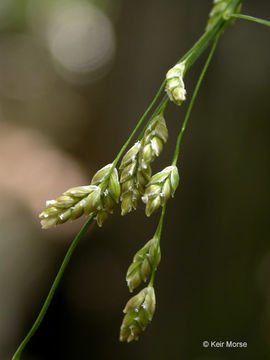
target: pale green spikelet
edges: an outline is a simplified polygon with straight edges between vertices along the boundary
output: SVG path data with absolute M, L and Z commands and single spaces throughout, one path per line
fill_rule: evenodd
M 174 166 L 169 166 L 152 176 L 152 177 L 147 185 L 145 192 L 141 200 L 146 204 L 146 208 L 145 212 L 148 217 L 162 205 L 163 207 L 169 198 L 174 196 L 174 194 L 179 182 L 179 176 L 177 167 L 173 165 Z
M 104 167 L 95 174 L 91 182 L 91 185 L 74 187 L 68 190 L 61 196 L 54 200 L 47 201 L 45 210 L 40 215 L 42 228 L 47 229 L 53 226 L 64 223 L 68 220 L 72 220 L 76 219 L 82 215 L 96 215 L 96 219 L 99 226 L 102 226 L 103 221 L 107 218 L 108 214 L 112 213 L 115 203 L 118 203 L 121 192 L 117 169 L 116 171 L 115 167 L 111 174 L 110 173 L 113 164 L 109 164 Z
M 108 164 L 97 172 L 92 179 L 91 184 L 92 185 L 98 186 L 101 190 L 100 202 L 95 211 L 96 215 L 97 224 L 101 227 L 103 223 L 107 218 L 109 214 L 113 212 L 114 203 L 118 203 L 121 191 L 118 174 L 118 173 L 115 167 L 109 177 L 109 173 L 111 172 L 112 164 Z
M 123 157 L 120 167 L 121 173 L 120 181 L 122 189 L 121 202 L 122 215 L 129 213 L 132 209 L 136 209 L 138 202 L 145 189 L 146 184 L 150 180 L 152 171 L 150 165 L 161 152 L 163 148 L 164 143 L 166 143 L 168 136 L 168 132 L 165 120 L 163 115 L 159 114 L 150 121 L 144 133 L 143 138 L 132 146 Z
M 122 215 L 124 215 L 136 208 L 141 195 L 139 189 L 142 185 L 144 178 L 138 178 L 138 160 L 139 154 L 141 147 L 141 142 L 136 142 L 127 152 L 124 156 L 121 163 L 120 168 L 121 172 L 120 181 L 122 190 L 121 199 L 121 203 Z
M 222 16 L 224 20 L 229 20 L 229 15 L 233 13 L 240 13 L 241 8 L 241 4 L 236 7 L 238 8 L 233 8 L 233 7 L 229 5 L 232 3 L 232 0 L 214 0 L 213 2 L 213 6 L 209 15 L 209 17 L 206 28 L 206 31 L 210 30 L 216 23 L 218 19 Z M 229 23 L 233 20 L 231 20 L 227 22 L 229 26 Z
M 143 280 L 145 283 L 150 276 L 152 272 L 154 267 L 158 266 L 161 258 L 161 254 L 160 249 L 159 242 L 158 238 L 154 237 L 145 244 L 135 255 L 132 263 L 129 267 L 127 272 L 126 279 L 129 289 L 131 292 L 143 282 Z
M 180 105 L 181 105 L 184 100 L 186 100 L 186 92 L 184 83 L 183 79 L 185 70 L 185 62 L 180 62 L 182 63 L 177 63 L 174 67 L 169 70 L 166 75 L 166 83 L 165 90 L 170 100 L 174 102 L 175 104 Z
M 152 119 L 146 129 L 142 141 L 142 145 L 140 161 L 140 167 L 143 169 L 147 169 L 148 166 L 154 161 L 155 157 L 159 156 L 163 148 L 163 145 L 167 142 L 168 136 L 168 132 L 165 120 L 163 115 L 159 114 Z
M 85 209 L 85 199 L 96 191 L 96 187 L 89 185 L 87 186 L 82 186 L 74 187 L 68 190 L 61 196 L 54 200 L 50 200 L 46 202 L 46 206 L 45 210 L 41 212 L 39 216 L 41 219 L 41 224 L 43 229 L 47 229 L 58 224 L 61 224 L 65 222 L 70 219 L 75 219 L 83 214 Z
M 140 335 L 146 328 L 149 323 L 152 319 L 155 311 L 156 302 L 154 289 L 151 285 L 142 290 L 128 301 L 123 311 L 126 315 L 124 317 L 120 330 L 120 341 L 125 341 L 130 342 L 134 340 L 138 340 Z

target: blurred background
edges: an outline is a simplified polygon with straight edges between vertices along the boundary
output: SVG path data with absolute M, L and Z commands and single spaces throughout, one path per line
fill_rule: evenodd
M 118 207 L 100 230 L 94 224 L 79 244 L 46 316 L 38 331 L 23 353 L 22 360 L 68 359 L 184 359 L 193 360 L 270 359 L 270 229 L 269 225 L 270 93 L 270 33 L 267 27 L 239 20 L 223 35 L 198 97 L 183 140 L 179 165 L 180 185 L 173 201 L 169 201 L 162 239 L 162 259 L 156 278 L 157 310 L 151 325 L 136 343 L 120 344 L 118 339 L 123 307 L 130 296 L 125 281 L 125 273 L 135 252 L 152 237 L 158 220 L 158 213 L 146 220 L 142 204 L 136 212 L 121 218 Z M 193 44 L 203 32 L 212 0 L 159 0 L 137 1 L 109 0 L 1 0 L 0 9 L 0 360 L 9 360 L 35 319 L 70 243 L 82 224 L 84 219 L 45 231 L 40 228 L 38 213 L 45 207 L 45 200 L 54 198 L 70 187 L 88 183 L 95 171 L 112 161 L 155 94 L 166 72 Z M 170 104 L 165 112 L 170 136 L 164 151 L 153 167 L 156 172 L 168 165 L 172 156 L 175 141 L 185 113 L 186 103 L 180 108 Z M 255 1 L 245 0 L 242 13 L 270 19 L 270 4 L 268 0 Z M 247 341 L 247 349 L 203 349 L 203 340 Z M 204 55 L 185 77 L 189 98 L 204 61 Z

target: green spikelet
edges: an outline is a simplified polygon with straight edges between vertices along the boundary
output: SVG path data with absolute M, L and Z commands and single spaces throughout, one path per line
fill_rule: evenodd
M 108 176 L 112 168 L 112 164 L 108 164 L 97 172 L 92 179 L 91 184 L 100 187 L 100 197 L 98 205 L 93 212 L 96 213 L 96 219 L 98 226 L 102 226 L 103 222 L 107 219 L 108 215 L 112 213 L 115 203 L 118 203 L 121 191 L 117 170 L 115 168 L 109 177 Z
M 129 267 L 127 272 L 126 279 L 129 288 L 131 292 L 143 282 L 146 282 L 152 273 L 155 262 L 156 260 L 156 267 L 159 263 L 161 258 L 160 248 L 158 238 L 154 237 L 145 244 L 135 255 L 132 263 Z M 157 251 L 157 259 L 156 256 L 156 249 Z
M 178 170 L 176 166 L 169 166 L 160 172 L 153 175 L 146 187 L 145 193 L 142 198 L 142 201 L 146 204 L 146 208 L 145 212 L 148 217 L 161 206 L 165 204 L 169 198 L 174 196 L 174 193 L 178 185 L 179 181 L 179 177 Z
M 185 68 L 185 62 L 182 62 L 177 64 L 167 72 L 166 77 L 166 83 L 165 90 L 170 100 L 174 102 L 177 105 L 181 105 L 184 100 L 186 100 L 186 92 L 184 82 L 183 80 Z
M 120 180 L 122 191 L 121 199 L 122 203 L 121 202 L 122 215 L 129 213 L 132 209 L 136 209 L 138 202 L 145 189 L 146 185 L 150 179 L 152 173 L 150 164 L 154 161 L 155 157 L 159 156 L 168 137 L 168 131 L 164 117 L 160 114 L 153 118 L 150 122 L 145 131 L 143 138 L 132 146 L 124 156 L 120 165 L 121 175 Z
M 96 219 L 99 226 L 102 226 L 103 222 L 107 217 L 109 213 L 112 213 L 114 205 L 119 201 L 120 193 L 120 185 L 118 177 L 118 173 L 115 168 L 109 176 L 113 164 L 109 164 L 104 167 L 95 174 L 91 182 L 91 185 L 74 187 L 63 193 L 63 195 L 54 200 L 47 201 L 45 210 L 41 212 L 39 216 L 41 220 L 42 229 L 47 229 L 70 220 L 75 220 L 83 214 L 87 216 L 91 214 L 96 215 Z
M 156 302 L 154 288 L 149 286 L 142 290 L 135 296 L 130 299 L 127 303 L 123 311 L 126 315 L 124 317 L 120 330 L 120 341 L 125 341 L 130 342 L 134 340 L 138 340 L 140 335 L 146 328 L 149 323 L 152 319 L 155 311 Z

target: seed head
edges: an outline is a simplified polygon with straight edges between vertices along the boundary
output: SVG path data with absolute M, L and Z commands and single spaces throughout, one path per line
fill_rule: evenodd
M 130 342 L 133 340 L 138 340 L 139 336 L 146 328 L 149 322 L 151 321 L 155 311 L 155 306 L 156 304 L 154 288 L 149 286 L 142 290 L 135 296 L 130 299 L 127 303 L 123 311 L 126 315 L 124 317 L 120 330 L 120 341 L 125 341 Z
M 174 102 L 175 104 L 180 105 L 181 105 L 184 100 L 186 100 L 186 92 L 184 82 L 183 80 L 185 68 L 185 64 L 186 63 L 182 62 L 177 64 L 167 72 L 166 77 L 166 83 L 165 90 L 170 100 Z
M 152 171 L 150 165 L 153 161 L 159 155 L 163 148 L 164 143 L 167 141 L 168 133 L 165 120 L 163 115 L 159 114 L 152 119 L 145 130 L 143 138 L 132 146 L 128 151 L 123 158 L 120 166 L 121 174 L 120 181 L 122 189 L 121 201 L 122 215 L 124 215 L 136 208 L 141 195 L 144 193 L 146 184 L 150 180 Z
M 178 170 L 176 166 L 170 166 L 159 172 L 152 176 L 152 177 L 147 185 L 145 192 L 141 200 L 146 204 L 146 209 L 145 211 L 147 216 L 149 216 L 161 206 L 165 206 L 164 205 L 170 197 L 173 197 L 179 182 L 179 177 Z
M 129 267 L 127 272 L 126 279 L 128 285 L 131 292 L 142 283 L 143 280 L 145 283 L 150 276 L 153 270 L 153 267 L 158 265 L 160 261 L 161 256 L 159 243 L 158 238 L 154 237 L 145 244 L 135 255 L 132 263 Z
M 92 178 L 91 185 L 75 187 L 68 190 L 61 196 L 54 200 L 47 201 L 45 210 L 40 215 L 42 228 L 47 229 L 51 227 L 66 222 L 68 219 L 73 220 L 83 215 L 96 215 L 96 219 L 99 226 L 102 226 L 103 222 L 113 210 L 114 205 L 119 201 L 120 193 L 120 185 L 118 177 L 118 173 L 116 169 L 111 172 L 112 164 L 108 164 L 97 172 Z

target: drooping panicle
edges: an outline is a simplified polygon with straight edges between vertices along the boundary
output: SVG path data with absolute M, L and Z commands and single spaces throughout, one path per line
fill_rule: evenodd
M 174 196 L 174 194 L 179 182 L 179 176 L 177 167 L 173 165 L 174 166 L 169 166 L 152 176 L 152 177 L 147 185 L 145 192 L 141 200 L 146 204 L 145 212 L 148 217 L 161 206 L 164 206 L 168 199 Z
M 134 340 L 138 340 L 140 335 L 146 328 L 149 323 L 152 319 L 155 311 L 156 302 L 154 289 L 151 285 L 142 290 L 135 296 L 130 299 L 127 303 L 123 311 L 126 315 L 124 317 L 120 330 L 120 341 L 125 341 L 130 342 Z
M 98 171 L 94 176 L 91 182 L 91 185 L 74 187 L 63 193 L 63 195 L 54 200 L 47 201 L 45 210 L 40 214 L 42 228 L 47 229 L 53 226 L 64 223 L 68 220 L 73 220 L 83 215 L 96 215 L 96 219 L 99 226 L 101 226 L 103 222 L 112 211 L 114 204 L 119 201 L 120 193 L 121 192 L 117 169 L 116 171 L 115 167 L 111 173 L 112 164 L 109 164 Z
M 167 72 L 166 77 L 166 81 L 165 90 L 170 100 L 174 102 L 177 105 L 181 105 L 184 100 L 186 100 L 186 94 L 185 85 L 183 80 L 185 69 L 185 62 L 180 62 L 182 63 L 178 63 Z
M 163 114 L 159 114 L 150 121 L 144 133 L 143 138 L 132 146 L 123 157 L 120 167 L 121 173 L 120 181 L 122 189 L 121 199 L 122 203 L 121 202 L 122 215 L 129 213 L 132 209 L 136 209 L 138 202 L 145 189 L 146 185 L 150 179 L 152 173 L 150 164 L 154 161 L 155 157 L 159 156 L 168 137 L 168 132 Z
M 132 263 L 129 267 L 127 272 L 126 279 L 129 289 L 131 292 L 143 282 L 147 281 L 155 267 L 160 263 L 161 255 L 159 243 L 159 239 L 156 237 L 154 237 L 145 244 L 135 255 Z

